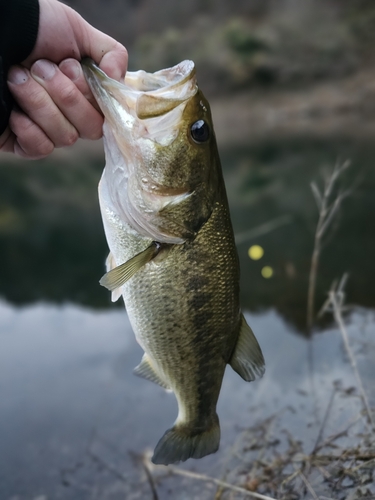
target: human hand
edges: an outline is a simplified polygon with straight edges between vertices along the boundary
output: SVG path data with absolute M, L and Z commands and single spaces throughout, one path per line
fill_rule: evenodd
M 72 145 L 79 137 L 93 139 L 101 137 L 103 120 L 84 77 L 79 61 L 86 56 L 91 57 L 103 71 L 116 80 L 123 78 L 126 70 L 127 62 L 127 52 L 123 46 L 110 37 L 92 27 L 76 12 L 67 6 L 55 0 L 40 0 L 40 17 L 37 41 L 31 54 L 21 65 L 12 67 L 8 74 L 8 85 L 19 107 L 12 110 L 8 127 L 0 137 L 0 151 L 13 152 L 25 158 L 35 159 L 47 156 L 57 147 Z

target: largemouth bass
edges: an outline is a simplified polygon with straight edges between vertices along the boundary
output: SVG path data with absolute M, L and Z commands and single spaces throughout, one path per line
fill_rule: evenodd
M 84 60 L 83 65 L 86 78 L 106 120 L 103 128 L 106 164 L 99 186 L 99 199 L 105 232 L 110 251 L 106 264 L 108 272 L 100 282 L 112 291 L 112 300 L 117 300 L 122 294 L 135 337 L 145 352 L 140 364 L 135 369 L 136 374 L 174 392 L 178 403 L 178 416 L 172 428 L 167 430 L 156 446 L 152 460 L 158 464 L 167 464 L 205 456 L 218 450 L 220 438 L 220 430 L 216 407 L 227 363 L 247 382 L 264 374 L 264 359 L 256 338 L 241 313 L 239 302 L 239 266 L 209 104 L 197 86 L 194 63 L 187 61 L 152 74 L 142 71 L 128 72 L 123 83 L 109 79 L 91 60 Z

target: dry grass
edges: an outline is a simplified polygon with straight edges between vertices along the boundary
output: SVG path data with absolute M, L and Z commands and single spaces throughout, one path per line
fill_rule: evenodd
M 152 477 L 152 484 L 162 486 L 174 476 L 179 476 L 189 480 L 214 484 L 218 486 L 215 496 L 202 495 L 202 499 L 214 498 L 218 500 L 257 498 L 261 500 L 296 500 L 311 497 L 315 500 L 326 498 L 339 498 L 339 492 L 348 491 L 348 481 L 354 493 L 357 487 L 361 494 L 374 495 L 368 486 L 373 484 L 373 475 L 375 459 L 375 437 L 362 431 L 363 416 L 359 414 L 341 429 L 317 444 L 312 453 L 304 453 L 302 442 L 295 440 L 290 432 L 284 429 L 286 444 L 270 435 L 270 420 L 277 420 L 279 416 L 268 419 L 249 429 L 241 435 L 241 447 L 228 451 L 230 474 L 231 482 L 172 466 L 156 466 L 151 463 L 149 454 L 142 455 L 143 466 L 149 471 L 147 475 Z M 358 433 L 361 437 L 355 439 L 353 446 L 340 445 L 340 441 L 345 441 L 350 435 L 355 437 Z M 354 495 L 353 499 L 363 497 Z M 188 489 L 188 484 L 184 483 L 184 487 Z M 320 435 L 324 429 L 320 429 Z
M 307 302 L 307 326 L 309 333 L 313 325 L 315 313 L 315 296 L 317 276 L 319 265 L 319 261 L 324 237 L 328 229 L 331 225 L 341 206 L 343 200 L 349 193 L 349 191 L 340 192 L 336 195 L 337 186 L 339 179 L 342 174 L 350 165 L 348 160 L 341 165 L 337 163 L 330 175 L 325 177 L 324 183 L 324 187 L 321 191 L 315 182 L 311 182 L 311 187 L 319 212 L 319 216 L 314 239 L 314 244 L 309 277 L 308 295 Z

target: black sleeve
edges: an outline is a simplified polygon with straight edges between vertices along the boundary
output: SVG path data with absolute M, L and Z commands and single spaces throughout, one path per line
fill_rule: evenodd
M 0 134 L 4 131 L 8 123 L 9 117 L 13 104 L 13 100 L 7 86 L 7 74 L 11 65 L 22 62 L 31 52 L 35 44 L 38 32 L 39 16 L 39 5 L 38 0 L 0 0 Z

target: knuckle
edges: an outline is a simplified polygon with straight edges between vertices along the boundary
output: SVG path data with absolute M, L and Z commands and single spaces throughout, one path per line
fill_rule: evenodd
M 39 111 L 43 109 L 47 106 L 48 106 L 48 96 L 45 90 L 41 88 L 36 88 L 38 89 L 30 89 L 30 91 L 28 95 L 29 106 L 33 108 L 33 110 L 38 111 Z
M 35 127 L 35 124 L 28 116 L 21 112 L 13 110 L 10 116 L 9 121 L 9 126 L 12 131 L 17 135 L 23 135 L 27 136 L 31 135 Z
M 45 140 L 40 140 L 38 144 L 36 144 L 36 146 L 33 152 L 35 157 L 41 158 L 45 157 L 49 155 L 53 152 L 54 148 L 54 144 L 48 139 L 43 139 Z
M 54 145 L 47 136 L 39 130 L 35 130 L 26 139 L 24 136 L 22 143 L 24 150 L 29 152 L 30 155 L 34 157 L 43 157 L 47 156 L 52 153 L 54 149 Z M 19 138 L 19 142 L 21 143 L 21 138 Z
M 36 130 L 33 134 L 28 137 L 18 137 L 18 142 L 23 152 L 22 156 L 26 156 L 32 159 L 36 159 L 43 158 L 49 155 L 53 152 L 54 148 L 54 144 L 43 134 Z
M 70 146 L 76 143 L 79 137 L 77 130 L 73 129 L 75 130 L 70 131 L 65 135 L 64 140 L 64 146 Z
M 19 146 L 18 152 L 21 156 L 31 158 L 33 159 L 42 158 L 51 154 L 54 149 L 54 145 L 46 135 L 28 116 L 21 113 L 13 112 L 11 115 L 9 124 L 15 135 L 16 135 Z
M 100 125 L 96 125 L 85 131 L 81 133 L 81 137 L 84 139 L 95 140 L 97 140 L 101 138 L 103 134 L 102 132 L 102 128 L 101 123 Z
M 65 87 L 62 87 L 60 91 L 59 99 L 61 102 L 61 106 L 71 107 L 75 106 L 78 102 L 79 96 L 77 88 L 74 86 L 69 86 Z
M 102 136 L 103 135 L 102 132 L 102 128 L 98 128 L 100 129 L 96 129 L 91 136 L 90 139 L 95 140 L 99 140 Z
M 122 52 L 122 54 L 125 60 L 127 61 L 128 59 L 128 52 L 126 48 L 120 44 L 120 52 Z

